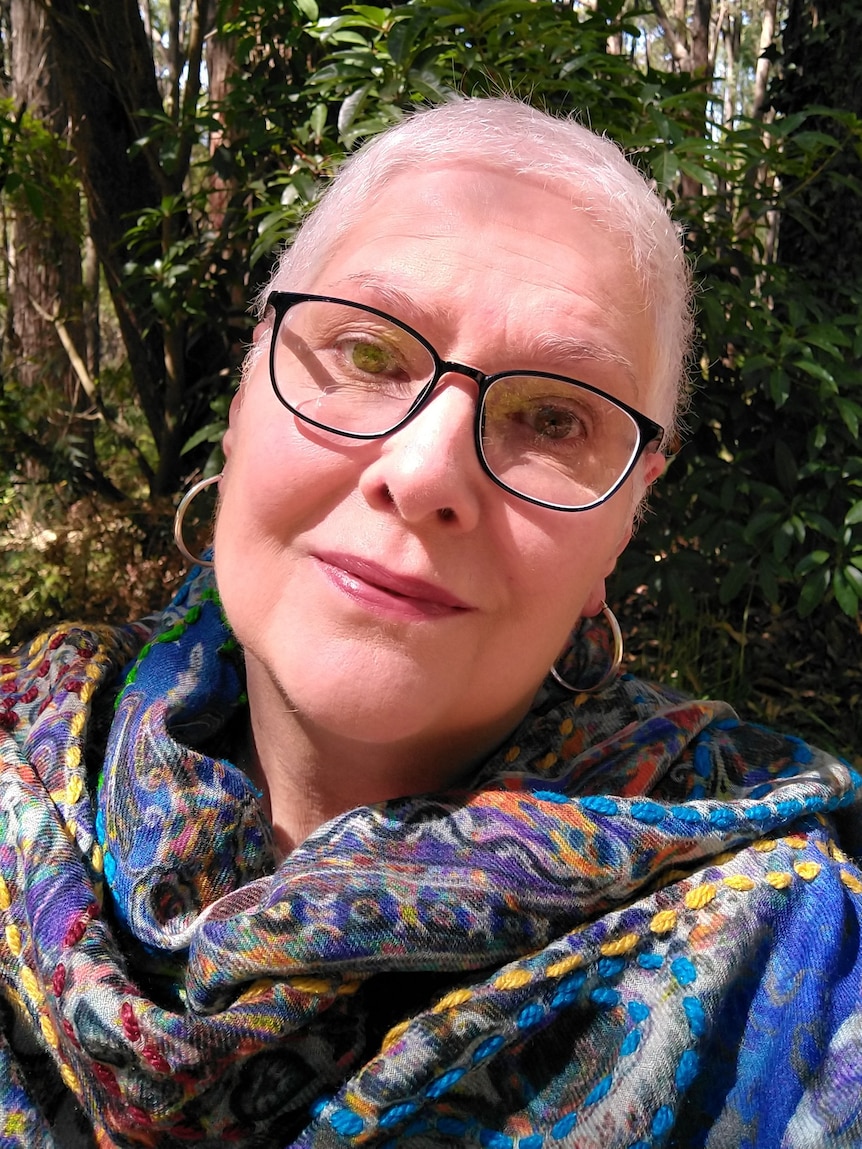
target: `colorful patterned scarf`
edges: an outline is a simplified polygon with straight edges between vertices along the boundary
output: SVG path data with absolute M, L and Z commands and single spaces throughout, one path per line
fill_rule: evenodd
M 724 704 L 689 701 L 626 675 L 599 696 L 562 697 L 546 684 L 526 721 L 465 790 L 356 809 L 323 826 L 279 864 L 253 786 L 229 759 L 245 707 L 241 656 L 224 622 L 209 575 L 197 575 L 152 628 L 62 627 L 45 633 L 0 668 L 0 1147 L 337 1146 L 480 1146 L 489 1149 L 645 1149 L 649 1146 L 846 1148 L 862 1145 L 862 875 L 835 844 L 834 815 L 856 801 L 861 780 L 850 767 L 791 738 L 741 723 Z M 596 647 L 596 632 L 586 627 L 575 647 L 588 661 Z

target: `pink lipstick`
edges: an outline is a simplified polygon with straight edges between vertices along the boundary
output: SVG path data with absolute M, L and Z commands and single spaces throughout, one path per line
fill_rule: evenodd
M 423 579 L 398 573 L 368 559 L 340 553 L 321 553 L 315 555 L 325 576 L 340 591 L 359 604 L 376 613 L 382 613 L 401 620 L 410 620 L 445 617 L 473 609 L 470 605 L 440 586 Z

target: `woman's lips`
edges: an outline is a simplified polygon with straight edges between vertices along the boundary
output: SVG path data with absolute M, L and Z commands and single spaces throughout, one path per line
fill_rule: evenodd
M 320 553 L 315 556 L 328 580 L 349 597 L 370 609 L 380 611 L 401 618 L 422 618 L 451 616 L 474 608 L 446 590 L 425 580 L 395 572 L 370 560 L 356 556 L 334 553 Z

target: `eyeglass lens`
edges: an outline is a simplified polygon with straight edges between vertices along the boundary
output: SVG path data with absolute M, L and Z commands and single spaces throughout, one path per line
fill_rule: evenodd
M 400 425 L 435 378 L 437 363 L 432 352 L 413 333 L 388 319 L 352 305 L 310 300 L 291 305 L 273 336 L 273 382 L 282 400 L 300 417 L 329 430 L 356 435 L 380 436 Z M 479 415 L 479 439 L 486 466 L 499 481 L 514 492 L 540 502 L 574 509 L 601 501 L 627 471 L 639 447 L 639 429 L 630 415 L 609 399 L 567 379 L 512 372 L 495 377 L 486 391 Z

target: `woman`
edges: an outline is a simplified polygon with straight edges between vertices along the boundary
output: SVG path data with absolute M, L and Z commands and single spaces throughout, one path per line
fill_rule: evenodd
M 128 629 L 66 627 L 43 635 L 2 666 L 2 865 L 4 1036 L 0 1051 L 3 1144 L 34 1146 L 548 1146 L 850 1146 L 862 1143 L 858 1094 L 860 873 L 835 844 L 832 813 L 855 802 L 860 780 L 849 767 L 793 739 L 741 724 L 725 704 L 693 702 L 620 673 L 603 587 L 663 460 L 659 445 L 674 419 L 689 326 L 688 287 L 679 240 L 654 194 L 607 140 L 508 101 L 466 101 L 419 114 L 372 142 L 348 163 L 260 299 L 260 321 L 229 422 L 213 549 L 160 618 Z

